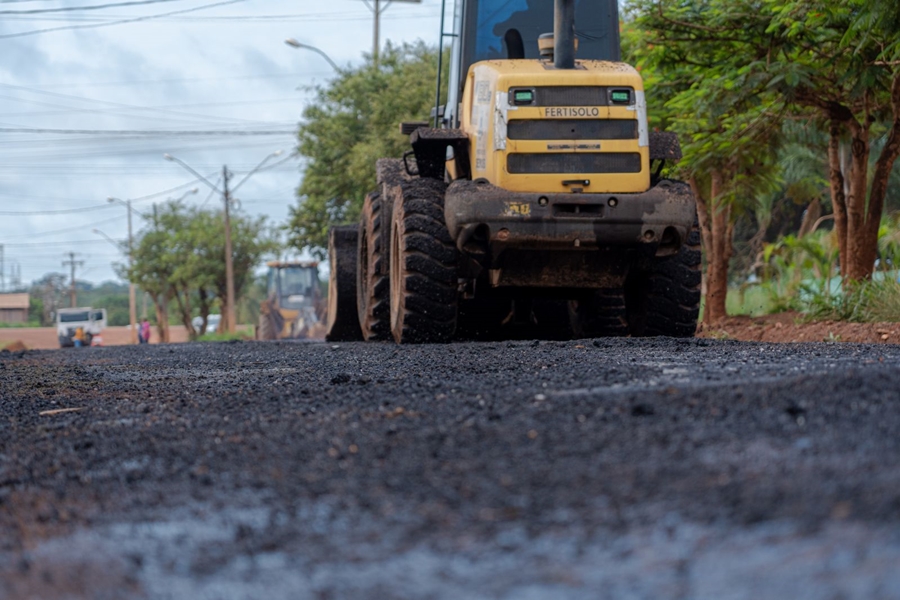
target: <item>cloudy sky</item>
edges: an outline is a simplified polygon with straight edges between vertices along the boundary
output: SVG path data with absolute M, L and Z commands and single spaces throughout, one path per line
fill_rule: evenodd
M 77 276 L 93 283 L 115 278 L 111 263 L 123 260 L 120 252 L 93 229 L 117 241 L 127 238 L 126 209 L 106 201 L 109 196 L 134 200 L 135 209 L 147 213 L 155 203 L 178 197 L 198 185 L 199 192 L 186 197 L 190 204 L 212 206 L 221 199 L 175 163 L 162 160 L 170 152 L 216 183 L 226 162 L 238 180 L 276 149 L 286 153 L 268 163 L 276 166 L 253 176 L 237 193 L 244 211 L 268 216 L 275 224 L 285 220 L 301 175 L 299 160 L 288 156 L 294 145 L 292 132 L 311 93 L 303 87 L 326 81 L 333 70 L 317 53 L 287 47 L 283 39 L 291 37 L 321 49 L 340 65 L 359 64 L 372 46 L 372 14 L 363 0 L 233 0 L 229 2 L 205 0 L 0 0 L 0 244 L 4 248 L 6 285 L 17 265 L 24 284 L 51 271 L 62 271 L 66 253 L 75 251 L 84 263 Z M 393 3 L 382 15 L 382 40 L 437 42 L 441 0 L 424 0 L 419 4 Z M 120 5 L 94 10 L 67 9 L 110 4 Z M 141 17 L 155 17 L 136 22 L 119 23 Z M 135 231 L 144 221 L 136 215 Z

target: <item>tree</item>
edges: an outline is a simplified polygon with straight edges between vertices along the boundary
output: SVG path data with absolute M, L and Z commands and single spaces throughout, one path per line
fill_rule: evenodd
M 768 29 L 777 60 L 765 66 L 770 73 L 770 86 L 782 93 L 786 101 L 816 111 L 827 128 L 830 190 L 839 247 L 841 271 L 845 279 L 852 281 L 870 278 L 877 253 L 878 234 L 891 172 L 900 152 L 900 35 L 900 3 L 875 0 L 766 0 L 766 9 L 772 16 Z M 873 138 L 886 138 L 869 176 Z M 764 65 L 758 64 L 753 67 L 761 71 Z
M 172 232 L 181 226 L 183 206 L 177 203 L 168 203 L 160 207 L 154 206 L 151 226 L 137 233 L 134 245 L 132 266 L 130 270 L 119 264 L 119 276 L 133 282 L 146 291 L 154 305 L 156 316 L 156 324 L 160 342 L 165 343 L 170 342 L 168 308 L 173 296 L 173 287 L 170 282 L 174 266 L 169 252 L 172 246 Z
M 380 54 L 378 68 L 373 65 L 371 56 L 358 68 L 339 71 L 337 77 L 324 86 L 315 88 L 315 99 L 304 111 L 298 134 L 298 153 L 307 160 L 298 192 L 298 204 L 291 208 L 289 222 L 289 245 L 301 250 L 308 249 L 323 259 L 328 230 L 332 225 L 352 221 L 358 217 L 364 195 L 376 187 L 375 161 L 384 157 L 400 157 L 409 148 L 408 137 L 399 133 L 399 124 L 404 121 L 428 120 L 434 104 L 434 89 L 437 65 L 437 50 L 420 42 L 388 47 Z
M 171 202 L 155 210 L 152 224 L 137 235 L 132 271 L 123 270 L 124 274 L 149 293 L 156 307 L 157 321 L 161 340 L 168 341 L 168 306 L 174 302 L 179 317 L 192 339 L 205 332 L 208 317 L 216 302 L 225 310 L 226 286 L 224 255 L 224 226 L 221 212 L 187 207 L 179 203 Z M 232 250 L 236 293 L 239 299 L 254 270 L 265 254 L 275 252 L 279 246 L 273 232 L 268 228 L 264 217 L 254 218 L 234 212 L 231 217 Z M 195 316 L 201 316 L 202 326 L 194 328 L 192 321 Z
M 781 114 L 773 109 L 774 95 L 764 87 L 764 77 L 737 66 L 735 56 L 746 60 L 748 52 L 759 52 L 754 43 L 765 35 L 765 24 L 745 23 L 730 35 L 713 36 L 710 32 L 731 31 L 745 12 L 752 12 L 758 3 L 752 0 L 709 0 L 686 4 L 677 0 L 636 0 L 632 6 L 633 25 L 625 29 L 626 56 L 640 68 L 647 87 L 648 109 L 651 126 L 677 132 L 681 141 L 684 157 L 672 173 L 689 181 L 696 197 L 701 235 L 706 263 L 704 321 L 712 322 L 726 316 L 726 302 L 735 223 L 740 214 L 755 212 L 757 199 L 774 188 L 776 166 L 773 149 L 779 143 Z
M 877 250 L 877 236 L 891 173 L 900 151 L 900 40 L 896 33 L 900 24 L 900 3 L 875 0 L 707 0 L 687 4 L 673 0 L 638 0 L 635 5 L 640 25 L 654 34 L 655 51 L 673 64 L 682 59 L 682 70 L 693 70 L 705 80 L 695 82 L 695 90 L 704 90 L 712 79 L 738 92 L 741 100 L 775 97 L 766 114 L 803 118 L 827 131 L 830 192 L 843 277 L 850 282 L 871 276 Z M 873 139 L 884 137 L 882 149 L 869 174 Z
M 39 320 L 43 326 L 52 325 L 55 321 L 54 315 L 55 311 L 63 305 L 62 300 L 68 287 L 68 276 L 63 273 L 46 273 L 42 278 L 33 282 L 30 289 L 30 297 L 41 300 L 42 312 Z

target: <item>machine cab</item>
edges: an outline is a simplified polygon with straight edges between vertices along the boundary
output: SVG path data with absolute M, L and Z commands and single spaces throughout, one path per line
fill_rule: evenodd
M 277 299 L 277 305 L 283 309 L 292 309 L 296 310 L 307 307 L 314 307 L 319 295 L 317 262 L 283 262 L 279 261 L 267 263 L 269 270 L 267 280 L 267 297 Z
M 445 123 L 451 127 L 459 127 L 461 96 L 469 68 L 476 62 L 501 59 L 539 59 L 538 37 L 553 30 L 553 2 L 548 0 L 464 0 L 454 22 L 454 44 L 462 47 L 454 48 L 450 77 Z M 578 59 L 619 61 L 621 56 L 618 23 L 618 0 L 575 0 L 576 35 L 578 42 Z
M 506 191 L 556 193 L 642 193 L 650 188 L 650 161 L 645 99 L 642 78 L 634 68 L 618 61 L 620 53 L 616 2 L 576 0 L 568 4 L 573 26 L 565 40 L 554 40 L 554 3 L 529 0 L 506 2 L 474 0 L 465 3 L 462 26 L 460 68 L 465 67 L 464 79 L 453 88 L 461 88 L 455 119 L 469 142 L 468 163 L 472 179 L 484 180 Z M 562 48 L 570 48 L 564 61 Z M 454 163 L 451 176 L 457 175 Z M 559 56 L 553 56 L 558 44 Z

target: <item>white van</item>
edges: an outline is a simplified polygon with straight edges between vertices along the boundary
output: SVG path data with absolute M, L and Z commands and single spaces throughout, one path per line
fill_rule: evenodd
M 79 327 L 83 329 L 85 337 L 83 345 L 90 346 L 92 338 L 101 333 L 107 324 L 107 314 L 106 309 L 94 309 L 90 307 L 58 309 L 56 313 L 57 332 L 60 347 L 71 347 L 75 345 L 74 340 L 76 332 Z

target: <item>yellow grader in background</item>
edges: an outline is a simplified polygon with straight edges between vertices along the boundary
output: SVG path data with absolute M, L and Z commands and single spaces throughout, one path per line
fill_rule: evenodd
M 319 311 L 321 303 L 319 288 L 318 263 L 297 261 L 273 261 L 268 263 L 267 288 L 267 299 L 260 304 L 260 312 L 256 335 L 256 339 L 265 340 L 319 337 L 323 332 Z
M 453 46 L 447 107 L 435 106 L 433 123 L 401 123 L 401 131 L 410 135 L 411 148 L 402 159 L 380 159 L 376 167 L 378 188 L 365 197 L 359 225 L 335 228 L 328 239 L 331 269 L 327 339 L 394 340 L 399 343 L 514 337 L 523 330 L 556 337 L 694 335 L 700 302 L 700 253 L 695 200 L 688 185 L 660 177 L 666 161 L 680 159 L 680 147 L 674 134 L 649 131 L 643 80 L 636 69 L 620 61 L 617 0 L 463 0 L 452 30 Z

